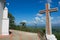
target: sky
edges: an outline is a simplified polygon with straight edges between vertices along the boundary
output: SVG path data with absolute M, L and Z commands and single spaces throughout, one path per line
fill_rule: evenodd
M 30 25 L 35 24 L 41 25 L 46 24 L 46 20 L 45 17 L 46 19 L 46 14 L 45 13 L 43 14 L 39 14 L 39 11 L 45 9 L 46 9 L 45 6 L 45 5 L 48 1 L 50 4 L 50 8 L 54 8 L 57 7 L 58 9 L 58 11 L 56 12 L 51 12 L 50 14 L 51 18 L 50 16 L 51 20 L 51 23 L 54 25 L 59 25 L 60 23 L 60 0 L 6 0 L 6 7 L 7 5 L 9 12 L 15 17 L 15 21 L 17 25 L 18 24 L 21 22 L 26 22 L 28 24 L 32 24 Z

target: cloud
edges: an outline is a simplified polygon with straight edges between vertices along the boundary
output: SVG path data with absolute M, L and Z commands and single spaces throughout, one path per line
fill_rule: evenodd
M 45 22 L 43 21 L 45 20 L 40 20 L 41 23 Z
M 45 17 L 40 17 L 42 18 L 36 17 L 35 18 L 35 23 L 40 23 L 38 22 L 44 23 L 45 21 Z
M 41 16 L 43 17 L 35 17 L 34 23 L 37 24 L 45 24 L 46 22 L 46 16 Z M 51 22 L 53 24 L 60 24 L 60 16 L 56 17 L 50 16 Z
M 37 22 L 41 20 L 40 19 L 39 17 L 35 17 L 35 21 Z
M 27 24 L 27 21 L 26 20 L 22 20 L 22 22 L 26 22 Z
M 38 13 L 37 16 L 43 16 L 43 15 Z
M 48 3 L 51 3 L 53 1 L 51 0 L 47 0 Z

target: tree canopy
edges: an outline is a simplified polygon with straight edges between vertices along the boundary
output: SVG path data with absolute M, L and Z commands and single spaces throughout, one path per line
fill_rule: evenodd
M 15 24 L 15 17 L 10 13 L 8 13 L 9 21 L 9 23 L 10 29 L 14 29 L 16 25 Z

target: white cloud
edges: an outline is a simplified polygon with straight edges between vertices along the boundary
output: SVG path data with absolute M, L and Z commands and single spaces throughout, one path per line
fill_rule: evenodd
M 22 20 L 22 22 L 26 22 L 27 24 L 27 21 L 26 20 Z
M 38 13 L 37 16 L 43 16 L 43 15 Z
M 40 23 L 39 24 L 41 23 L 42 24 L 46 23 L 46 16 L 41 16 L 43 17 L 35 17 L 34 23 L 36 24 Z M 59 21 L 60 17 L 60 16 L 56 17 L 54 17 L 50 16 L 51 22 L 51 23 L 56 24 L 60 24 L 60 19 Z
M 45 22 L 43 21 L 45 20 L 40 20 L 41 23 Z
M 37 22 L 34 23 L 40 23 L 38 22 L 45 23 L 45 17 L 42 16 L 41 18 L 37 17 L 35 17 L 35 21 Z
M 35 17 L 35 21 L 37 22 L 41 20 L 40 19 L 39 17 Z

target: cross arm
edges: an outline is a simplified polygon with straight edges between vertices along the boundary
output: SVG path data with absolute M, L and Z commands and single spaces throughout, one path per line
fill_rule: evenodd
M 41 14 L 45 13 L 45 11 L 47 10 L 42 10 L 38 12 Z
M 49 12 L 54 12 L 58 11 L 58 8 L 51 8 L 53 9 L 48 9 Z M 46 10 L 43 10 L 39 11 L 40 14 L 42 14 L 46 12 Z
M 53 8 L 48 11 L 50 12 L 54 12 L 58 11 L 58 8 Z

